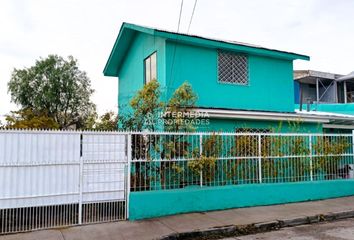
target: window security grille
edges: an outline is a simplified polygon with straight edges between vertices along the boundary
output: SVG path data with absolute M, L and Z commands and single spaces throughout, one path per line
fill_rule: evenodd
M 251 133 L 255 134 L 262 133 L 260 134 L 269 133 L 273 132 L 269 129 L 265 128 L 253 128 L 241 127 L 243 128 L 238 128 L 236 129 L 236 133 Z
M 241 55 L 229 52 L 224 52 L 220 51 L 218 54 L 218 81 L 222 83 L 228 83 L 240 85 L 248 85 L 248 60 L 246 56 Z

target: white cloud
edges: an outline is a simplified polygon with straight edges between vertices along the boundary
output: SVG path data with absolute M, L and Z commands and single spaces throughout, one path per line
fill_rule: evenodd
M 36 59 L 55 53 L 63 56 L 72 55 L 78 59 L 82 70 L 86 70 L 96 91 L 93 99 L 97 104 L 100 112 L 110 109 L 115 109 L 117 104 L 117 82 L 115 78 L 108 78 L 103 76 L 102 71 L 119 30 L 120 26 L 123 21 L 172 30 L 176 30 L 179 12 L 180 0 L 153 0 L 149 1 L 137 0 L 65 0 L 59 1 L 37 0 L 1 0 L 0 8 L 0 115 L 14 109 L 14 105 L 9 103 L 10 98 L 7 94 L 7 85 L 12 69 L 32 65 Z M 354 19 L 351 14 L 354 7 L 354 1 L 348 0 L 335 1 L 325 0 L 300 0 L 296 1 L 288 0 L 242 0 L 199 0 L 190 32 L 196 34 L 252 43 L 282 50 L 292 51 L 310 55 L 312 61 L 295 61 L 295 68 L 312 69 L 342 73 L 348 73 L 354 69 L 353 59 L 354 47 Z M 185 0 L 181 24 L 181 30 L 186 31 L 193 6 L 195 0 Z

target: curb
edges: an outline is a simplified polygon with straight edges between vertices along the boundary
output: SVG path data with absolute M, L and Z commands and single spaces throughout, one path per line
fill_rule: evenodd
M 217 239 L 223 237 L 239 236 L 253 234 L 263 232 L 276 230 L 287 227 L 292 227 L 302 225 L 322 222 L 326 222 L 350 218 L 354 218 L 354 210 L 347 210 L 349 211 L 332 212 L 321 214 L 309 216 L 299 217 L 288 219 L 282 219 L 271 221 L 256 223 L 245 225 L 232 225 L 217 227 L 210 228 L 203 230 L 192 231 L 190 232 L 176 233 L 165 236 L 157 239 L 160 240 L 181 240 L 204 239 Z

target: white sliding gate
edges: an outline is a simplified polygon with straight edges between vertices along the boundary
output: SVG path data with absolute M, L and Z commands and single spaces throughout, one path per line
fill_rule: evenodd
M 127 135 L 120 133 L 61 131 L 38 131 L 2 130 L 0 134 L 0 234 L 5 233 L 25 231 L 36 229 L 73 225 L 77 224 L 118 220 L 124 220 L 126 216 L 126 172 L 127 167 L 126 146 Z

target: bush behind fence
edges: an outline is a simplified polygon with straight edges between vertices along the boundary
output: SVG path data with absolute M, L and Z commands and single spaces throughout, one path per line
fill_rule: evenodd
M 353 135 L 323 135 L 301 134 L 267 134 L 237 133 L 233 134 L 213 133 L 211 134 L 132 134 L 131 191 L 138 191 L 183 188 L 197 186 L 217 186 L 246 184 L 292 182 L 320 180 L 345 179 L 349 178 L 353 167 Z

